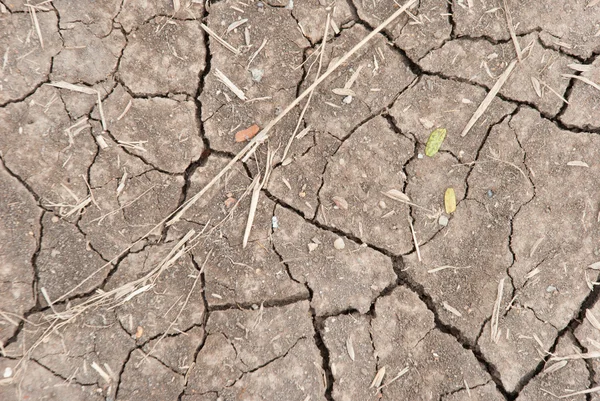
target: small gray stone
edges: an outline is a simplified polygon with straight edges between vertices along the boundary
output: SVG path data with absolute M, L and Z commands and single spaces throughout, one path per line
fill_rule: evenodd
M 260 69 L 254 68 L 250 70 L 252 76 L 252 80 L 256 82 L 260 82 L 261 81 L 264 74 L 264 71 Z
M 438 220 L 439 225 L 446 227 L 447 225 L 449 221 L 448 217 L 444 215 L 441 215 Z

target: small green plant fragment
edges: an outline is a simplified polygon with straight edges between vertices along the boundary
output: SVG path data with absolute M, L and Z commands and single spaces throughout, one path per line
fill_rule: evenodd
M 447 129 L 443 128 L 438 128 L 431 133 L 428 139 L 426 146 L 425 154 L 430 157 L 434 156 L 439 150 L 446 136 Z

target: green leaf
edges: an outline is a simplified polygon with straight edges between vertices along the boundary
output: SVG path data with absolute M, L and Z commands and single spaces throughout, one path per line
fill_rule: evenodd
M 438 128 L 431 133 L 428 139 L 425 152 L 427 156 L 431 157 L 435 155 L 439 150 L 445 138 L 447 130 L 444 128 Z

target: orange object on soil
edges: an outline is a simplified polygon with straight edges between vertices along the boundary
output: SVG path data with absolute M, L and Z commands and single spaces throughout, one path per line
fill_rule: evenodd
M 260 129 L 258 125 L 254 124 L 248 128 L 238 131 L 235 135 L 235 140 L 236 142 L 240 142 L 247 141 L 254 137 L 259 131 Z

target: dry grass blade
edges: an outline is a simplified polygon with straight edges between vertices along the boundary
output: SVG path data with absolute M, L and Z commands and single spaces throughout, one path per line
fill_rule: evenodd
M 369 388 L 376 388 L 380 387 L 386 372 L 386 368 L 385 366 L 381 368 L 380 368 L 376 375 L 375 376 Z
M 112 380 L 109 374 L 107 373 L 94 361 L 95 362 L 92 362 L 91 366 L 107 383 L 111 383 Z
M 402 369 L 396 376 L 386 383 L 378 387 L 377 390 L 378 392 L 382 389 L 390 385 L 403 376 L 409 371 L 409 367 L 406 367 Z
M 579 391 L 564 395 L 558 397 L 560 398 L 560 399 L 572 397 L 579 395 L 592 394 L 590 393 L 600 392 L 600 386 L 599 386 L 588 389 Z
M 548 89 L 555 95 L 565 103 L 568 104 L 570 103 L 559 93 L 558 92 L 543 81 L 540 81 L 541 84 Z
M 495 302 L 491 319 L 491 338 L 492 342 L 495 342 L 498 335 L 498 325 L 500 313 L 500 308 L 502 300 L 503 294 L 504 278 L 499 281 L 497 293 L 497 297 Z
M 346 342 L 346 346 L 347 350 L 349 356 L 352 361 L 355 361 L 355 353 L 351 336 L 349 336 Z
M 431 274 L 434 273 L 444 270 L 449 269 L 457 270 L 462 269 L 468 269 L 472 266 L 460 267 L 448 265 L 444 265 L 433 269 L 428 270 L 427 272 Z
M 260 180 L 261 176 L 260 174 L 257 174 L 253 181 L 251 185 L 253 188 L 250 207 L 247 221 L 244 235 L 243 240 L 243 248 L 246 248 L 250 234 L 256 211 L 260 194 L 261 186 Z
M 542 93 L 541 88 L 540 81 L 536 78 L 532 76 L 530 77 L 535 93 L 536 91 L 537 96 L 541 98 L 542 97 Z
M 344 87 L 345 89 L 349 89 L 351 88 L 358 77 L 363 67 L 362 63 L 354 72 L 352 75 L 345 84 Z
M 240 26 L 246 23 L 249 20 L 246 18 L 244 19 L 242 19 L 235 21 L 229 25 L 226 32 L 229 33 Z
M 543 374 L 548 374 L 553 373 L 565 367 L 568 363 L 568 361 L 564 360 L 551 365 L 546 367 L 543 372 L 545 373 Z
M 594 66 L 589 64 L 582 64 L 576 63 L 572 63 L 567 65 L 570 68 L 576 71 L 583 72 L 585 72 L 590 71 L 594 69 Z
M 589 269 L 598 270 L 600 270 L 600 261 L 593 263 L 588 266 Z
M 593 314 L 589 308 L 588 310 L 587 308 L 585 317 L 595 329 L 600 331 L 600 322 Z
M 478 108 L 461 133 L 461 137 L 465 137 L 470 130 L 478 120 L 485 112 L 512 72 L 518 60 L 513 60 L 506 69 L 501 75 L 493 86 L 488 94 L 484 99 Z
M 567 166 L 584 167 L 589 168 L 589 166 L 586 162 L 580 161 L 569 161 L 571 162 L 567 162 Z
M 450 305 L 445 301 L 443 301 L 443 305 L 444 309 L 458 317 L 462 317 L 462 315 L 459 310 Z
M 200 25 L 205 32 L 213 38 L 219 43 L 227 49 L 236 55 L 240 55 L 240 52 L 220 37 L 203 23 L 200 23 Z
M 600 85 L 599 85 L 596 83 L 585 77 L 581 76 L 574 75 L 570 74 L 562 74 L 563 77 L 572 78 L 577 79 L 591 86 L 600 91 Z
M 78 92 L 93 95 L 97 95 L 98 91 L 92 88 L 76 85 L 67 82 L 61 81 L 57 81 L 59 82 L 55 82 L 47 83 L 46 85 Z
M 600 351 L 592 351 L 592 352 L 573 354 L 560 357 L 554 357 L 550 358 L 550 361 L 559 361 L 572 360 L 587 359 L 591 359 L 600 358 Z
M 520 44 L 519 44 L 517 36 L 516 36 L 511 14 L 506 0 L 503 0 L 503 4 L 507 23 L 509 32 L 514 45 L 517 57 L 520 63 L 522 61 Z
M 38 19 L 36 13 L 36 7 L 32 5 L 28 4 L 25 4 L 28 8 L 30 12 L 35 29 L 39 39 L 41 48 L 44 49 L 44 44 L 42 35 Z
M 400 191 L 393 189 L 381 193 L 387 197 L 394 200 L 419 208 L 433 214 L 435 212 L 426 208 L 411 202 L 410 201 L 407 195 L 406 195 Z
M 214 74 L 217 78 L 220 81 L 230 89 L 240 100 L 245 101 L 247 100 L 247 98 L 242 90 L 237 87 L 226 75 L 217 68 L 215 68 L 215 70 Z

